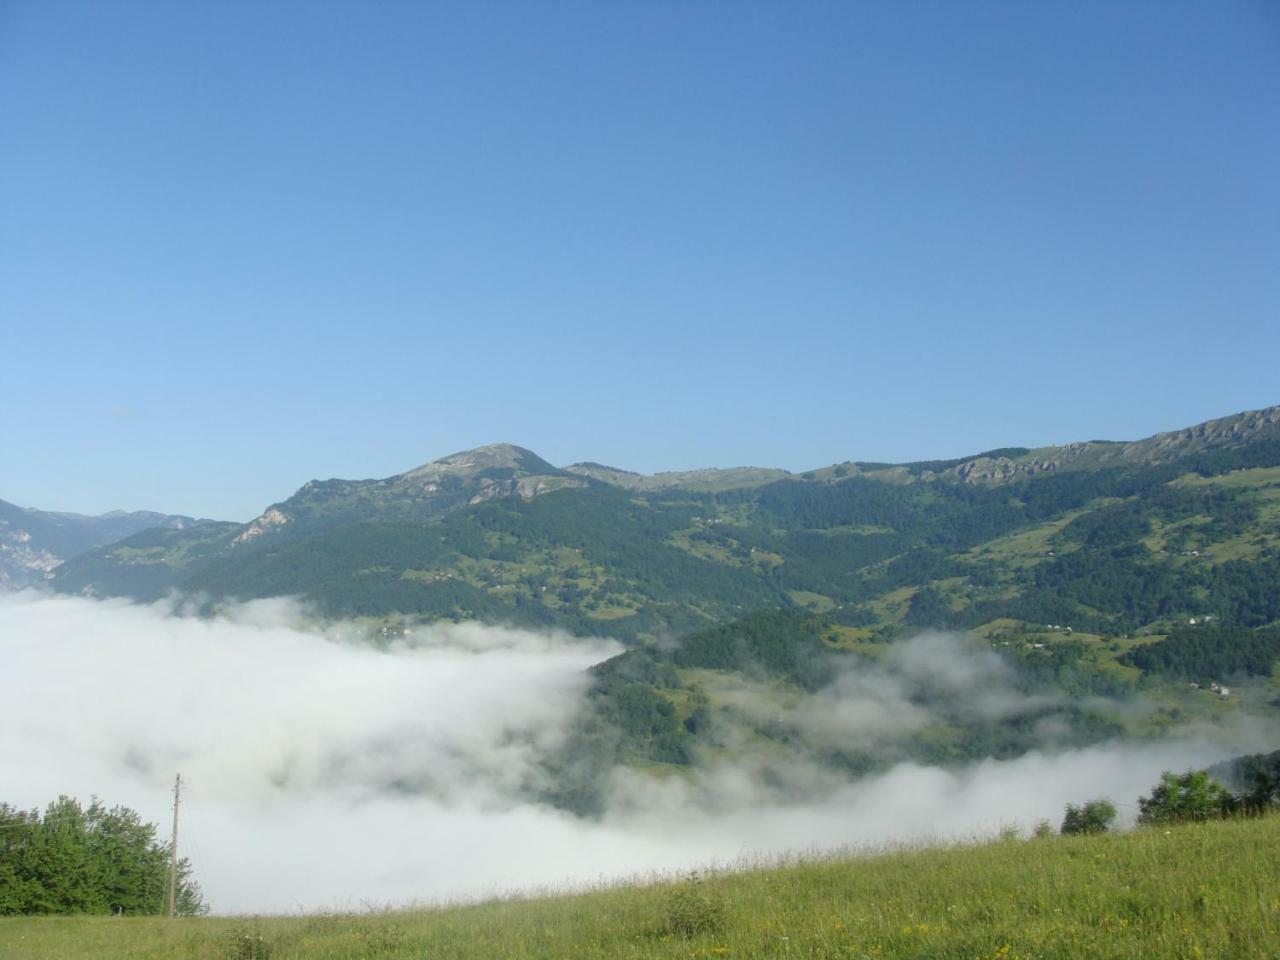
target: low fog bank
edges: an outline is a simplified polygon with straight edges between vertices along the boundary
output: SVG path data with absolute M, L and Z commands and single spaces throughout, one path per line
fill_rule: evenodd
M 1021 745 L 1022 750 L 1067 748 L 1080 745 L 1081 734 L 1091 743 L 1104 738 L 1081 729 L 1083 713 L 1135 714 L 1148 709 L 1143 703 L 1095 695 L 1070 696 L 1062 689 L 1028 688 L 1028 680 L 987 644 L 955 633 L 928 631 L 888 644 L 879 658 L 826 656 L 830 674 L 814 692 L 802 695 L 798 689 L 781 692 L 774 683 L 738 673 L 701 680 L 730 711 L 741 729 L 722 726 L 718 733 L 725 742 L 750 735 L 751 729 L 794 732 L 809 750 L 871 753 L 888 757 L 902 754 L 902 746 L 928 730 L 959 725 L 976 738 L 1003 727 L 1007 741 Z M 978 739 L 988 750 L 997 745 Z
M 852 782 L 797 755 L 780 793 L 776 758 L 767 777 L 749 763 L 700 765 L 686 778 L 653 779 L 627 770 L 614 771 L 606 815 L 590 821 L 527 800 L 545 786 L 543 759 L 563 745 L 584 702 L 587 668 L 622 649 L 610 641 L 468 624 L 425 627 L 385 651 L 360 643 L 356 626 L 316 627 L 289 601 L 257 601 L 199 620 L 171 602 L 147 606 L 27 593 L 0 597 L 0 700 L 8 707 L 0 741 L 0 801 L 30 808 L 66 794 L 128 805 L 150 820 L 167 826 L 173 774 L 185 777 L 182 844 L 210 904 L 218 913 L 350 908 L 477 896 L 519 888 L 589 882 L 774 853 L 990 833 L 1004 825 L 1060 818 L 1063 804 L 1108 795 L 1125 809 L 1166 770 L 1202 766 L 1231 754 L 1272 747 L 1261 731 L 1215 731 L 1176 741 L 1042 752 L 950 770 L 904 764 L 876 777 Z M 804 708 L 806 726 L 835 735 L 878 724 L 914 724 L 880 680 L 870 685 L 850 676 Z M 931 639 L 903 649 L 915 672 L 935 671 L 938 684 L 960 683 L 969 664 L 945 663 L 946 642 Z M 995 700 L 981 708 L 1002 715 L 1010 704 Z

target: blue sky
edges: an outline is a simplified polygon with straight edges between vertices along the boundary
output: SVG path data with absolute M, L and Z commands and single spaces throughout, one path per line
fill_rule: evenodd
M 961 455 L 996 446 L 1136 437 L 1280 400 L 1280 4 L 1272 3 L 134 3 L 0 2 L 0 499 L 51 509 L 147 508 L 245 520 L 311 478 L 385 476 L 455 450 L 505 439 L 561 464 L 588 458 L 644 471 L 745 463 L 803 469 L 845 459 L 900 460 Z

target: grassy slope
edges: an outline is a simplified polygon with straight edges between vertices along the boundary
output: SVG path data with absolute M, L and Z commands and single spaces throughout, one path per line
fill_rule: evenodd
M 700 883 L 612 888 L 580 895 L 499 901 L 474 906 L 370 915 L 188 920 L 85 918 L 0 919 L 0 956 L 3 960 L 213 958 L 327 960 L 373 958 L 772 957 L 1050 960 L 1054 958 L 1274 958 L 1280 930 L 1280 816 L 1106 836 L 1014 841 L 809 863 L 709 877 Z M 721 929 L 681 937 L 668 929 L 675 915 L 713 916 L 707 904 L 723 906 Z

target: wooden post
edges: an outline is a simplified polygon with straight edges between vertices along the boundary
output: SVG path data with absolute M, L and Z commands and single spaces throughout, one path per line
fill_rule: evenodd
M 181 778 L 180 773 L 175 777 L 174 792 L 172 838 L 168 898 L 168 916 L 173 917 L 176 911 L 177 860 L 178 829 L 180 798 Z

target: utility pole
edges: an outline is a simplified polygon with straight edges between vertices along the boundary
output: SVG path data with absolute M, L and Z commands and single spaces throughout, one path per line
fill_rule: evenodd
M 168 916 L 175 917 L 177 876 L 177 850 L 181 778 L 180 773 L 175 776 L 171 852 L 168 897 Z

